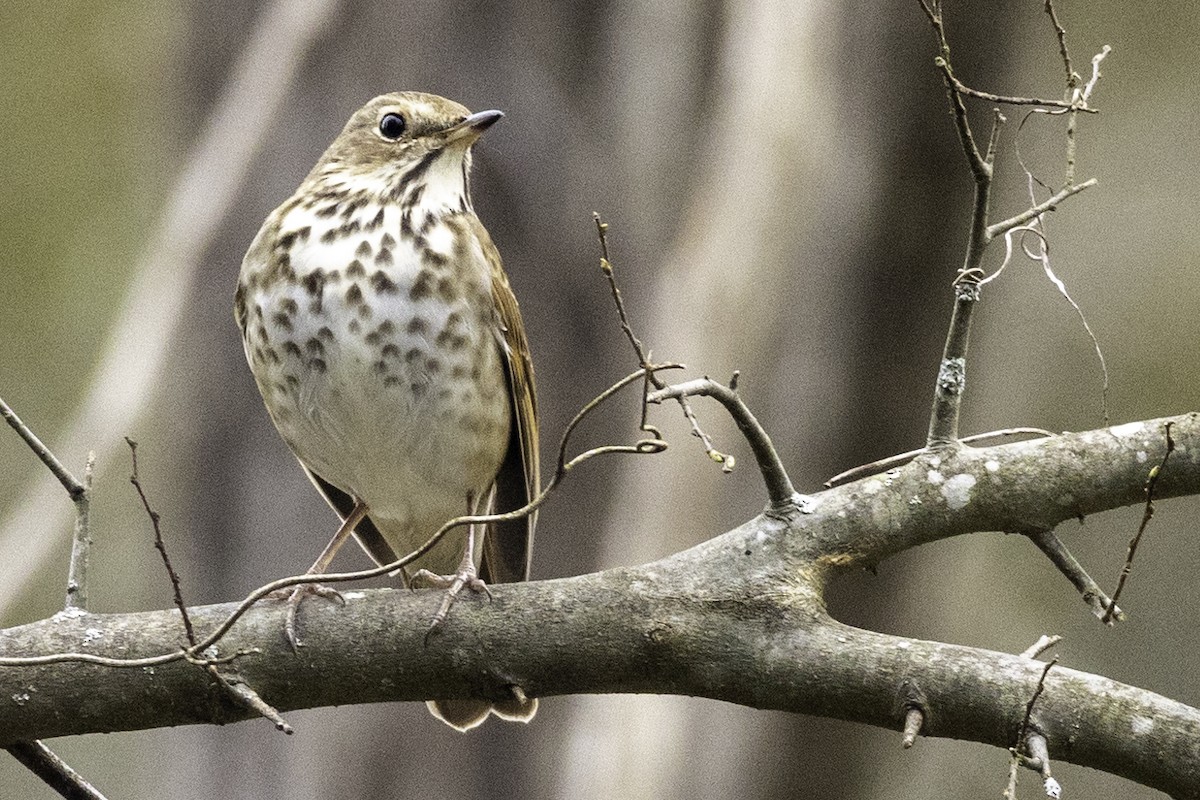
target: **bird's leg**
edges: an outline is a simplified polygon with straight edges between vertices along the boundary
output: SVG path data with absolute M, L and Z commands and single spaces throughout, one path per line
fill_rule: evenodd
M 490 593 L 485 582 L 479 578 L 475 558 L 476 540 L 482 537 L 483 530 L 477 523 L 470 523 L 468 527 L 466 548 L 457 570 L 453 575 L 439 575 L 424 569 L 417 571 L 411 579 L 433 587 L 446 589 L 442 601 L 431 620 L 427 635 L 444 623 L 455 600 L 464 587 L 476 593 Z M 468 507 L 471 514 L 479 512 L 472 497 L 468 496 Z
M 325 548 L 305 574 L 310 575 L 324 574 L 337 552 L 355 528 L 367 514 L 367 506 L 363 501 L 356 499 L 353 507 Z M 287 600 L 287 610 L 285 624 L 285 634 L 294 652 L 301 644 L 296 632 L 297 613 L 301 602 L 307 595 L 317 595 L 343 603 L 342 595 L 334 589 L 317 583 L 305 583 L 297 586 L 290 594 Z

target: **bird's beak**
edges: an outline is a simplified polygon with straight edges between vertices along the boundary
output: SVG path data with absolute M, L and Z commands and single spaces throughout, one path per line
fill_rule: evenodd
M 476 141 L 483 132 L 504 116 L 503 112 L 496 110 L 488 110 L 475 113 L 468 116 L 460 122 L 445 130 L 444 134 L 446 143 L 461 142 L 469 145 Z

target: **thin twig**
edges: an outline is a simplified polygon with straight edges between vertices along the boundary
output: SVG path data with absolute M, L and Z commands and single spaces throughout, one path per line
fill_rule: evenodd
M 642 343 L 633 330 L 628 318 L 621 293 L 615 278 L 613 267 L 609 257 L 607 239 L 608 223 L 603 222 L 598 212 L 592 212 L 601 249 L 600 267 L 609 284 L 610 290 L 618 315 L 622 330 L 634 351 L 640 366 L 644 368 L 649 365 L 649 356 Z M 646 378 L 658 388 L 663 388 L 663 384 L 655 375 L 648 373 Z
M 953 114 L 961 148 L 968 161 L 975 182 L 972 218 L 964 263 L 954 282 L 955 301 L 936 382 L 926 446 L 933 449 L 949 446 L 957 440 L 961 404 L 966 385 L 966 361 L 973 310 L 980 297 L 979 280 L 983 258 L 989 239 L 987 233 L 995 142 L 1003 117 L 998 114 L 994 117 L 987 156 L 981 155 L 975 142 L 966 108 L 949 62 L 949 51 L 938 5 L 933 9 L 926 9 L 940 42 L 941 53 L 934 63 L 942 72 Z
M 169 558 L 161 532 L 160 515 L 152 509 L 139 478 L 137 455 L 137 443 L 128 437 L 124 437 L 131 452 L 132 472 L 129 480 L 136 490 L 153 527 L 155 541 L 154 545 L 160 554 L 172 585 L 174 603 L 180 612 L 189 645 L 196 646 L 196 636 L 182 595 L 180 579 Z
M 987 246 L 995 237 L 1037 218 L 1068 197 L 1094 184 L 1094 179 L 1078 186 L 1069 185 L 1045 201 L 999 223 L 989 224 L 989 208 L 997 139 L 1004 118 L 996 108 L 986 153 L 981 154 L 976 142 L 963 98 L 969 96 L 1003 104 L 1039 106 L 1051 113 L 1093 112 L 1087 105 L 1091 91 L 1077 91 L 1066 102 L 997 95 L 978 91 L 964 85 L 954 74 L 939 2 L 919 0 L 938 41 L 939 53 L 934 63 L 943 76 L 961 148 L 968 161 L 975 183 L 972 218 L 964 262 L 954 281 L 955 302 L 937 377 L 926 445 L 930 450 L 953 446 L 957 441 L 962 400 L 966 387 L 966 361 L 973 311 L 980 298 L 980 288 L 984 280 L 983 259 Z M 1094 71 L 1098 77 L 1098 61 L 1094 61 Z M 1061 39 L 1062 47 L 1065 54 L 1065 39 Z
M 1111 616 L 1106 613 L 1106 609 L 1115 608 L 1115 617 L 1118 622 L 1124 619 L 1124 614 L 1112 604 L 1113 602 L 1090 575 L 1084 569 L 1052 530 L 1042 530 L 1026 534 L 1051 561 L 1062 574 L 1067 577 L 1080 593 L 1083 599 L 1091 608 L 1094 615 L 1106 625 L 1111 625 L 1113 621 Z
M 1051 668 L 1057 664 L 1057 657 L 1048 662 L 1043 670 L 1033 693 L 1026 705 L 1025 711 L 1017 733 L 1015 744 L 1010 749 L 1011 758 L 1008 784 L 1003 797 L 1016 800 L 1015 790 L 1017 779 L 1017 769 L 1022 759 L 1022 749 L 1026 747 L 1027 734 L 1029 730 L 1034 707 L 1044 688 L 1046 678 Z
M 929 452 L 927 446 L 917 449 L 894 455 L 849 469 L 832 477 L 823 486 L 830 488 L 899 467 L 910 462 L 919 455 Z M 960 444 L 973 445 L 979 442 L 1022 435 L 1029 435 L 1039 437 L 1051 437 L 1055 435 L 1052 431 L 1031 427 L 1018 427 L 971 435 L 959 439 Z
M 733 389 L 707 378 L 703 378 L 667 387 L 651 394 L 647 400 L 653 403 L 695 395 L 711 397 L 721 403 L 732 417 L 751 448 L 763 477 L 772 507 L 779 509 L 794 505 L 796 497 L 796 491 L 778 454 L 765 430 Z
M 87 611 L 89 606 L 88 577 L 88 570 L 90 559 L 91 534 L 90 525 L 90 503 L 93 483 L 95 460 L 95 452 L 89 452 L 84 474 L 84 490 L 74 498 L 76 513 L 64 608 L 68 610 Z
M 76 509 L 76 515 L 72 551 L 64 609 L 68 611 L 87 609 L 87 566 L 90 541 L 90 495 L 94 458 L 90 453 L 85 470 L 85 481 L 81 484 L 53 453 L 19 417 L 4 400 L 0 397 L 0 414 L 58 480 L 68 494 Z M 80 775 L 40 740 L 17 741 L 5 748 L 9 753 L 50 787 L 69 800 L 104 800 L 103 796 Z
M 977 184 L 986 183 L 991 179 L 991 167 L 977 147 L 966 107 L 962 99 L 964 93 L 957 87 L 961 86 L 953 74 L 947 57 L 939 56 L 934 62 L 936 67 L 942 71 L 952 109 L 961 147 L 967 159 Z
M 1059 21 L 1052 0 L 1045 0 L 1044 11 L 1049 17 L 1058 41 L 1060 54 L 1063 61 L 1068 91 L 1076 86 L 1080 78 L 1073 70 L 1066 40 L 1066 31 Z
M 601 269 L 609 284 L 611 293 L 616 306 L 621 326 L 642 368 L 647 370 L 647 383 L 660 391 L 667 385 L 658 379 L 651 368 L 650 355 L 634 332 L 628 318 L 609 255 L 607 240 L 608 224 L 602 221 L 598 212 L 592 212 L 601 249 Z M 677 400 L 691 428 L 692 435 L 700 439 L 707 456 L 722 467 L 722 471 L 727 473 L 732 471 L 736 463 L 734 457 L 718 450 L 714 447 L 711 439 L 701 427 L 693 410 L 685 397 L 680 396 Z M 646 404 L 643 398 L 642 430 L 661 439 L 658 429 L 646 422 Z
M 924 723 L 924 713 L 919 707 L 911 706 L 906 711 L 902 742 L 902 746 L 906 749 L 910 748 L 915 744 Z
M 1097 114 L 1100 110 L 1087 106 L 1082 100 L 1076 101 L 1063 101 L 1032 97 L 1013 96 L 1001 95 L 974 89 L 962 83 L 950 72 L 948 64 L 944 61 L 935 61 L 935 65 L 941 70 L 951 88 L 958 94 L 976 98 L 999 104 L 1017 106 L 1033 106 L 1057 109 L 1069 112 L 1081 111 L 1086 113 Z
M 1053 209 L 1067 198 L 1094 186 L 1098 183 L 1097 179 L 1093 178 L 1082 183 L 1067 186 L 1046 200 L 1031 207 L 1020 213 L 1000 222 L 988 226 L 986 232 L 989 241 L 1011 229 L 1020 226 Z
M 49 449 L 18 416 L 4 400 L 0 397 L 0 414 L 26 443 L 34 453 L 59 481 L 73 500 L 86 491 L 86 487 L 75 478 Z
M 1045 652 L 1052 647 L 1061 642 L 1063 637 L 1060 635 L 1047 635 L 1043 634 L 1036 642 L 1019 655 L 1024 658 L 1033 659 Z
M 16 742 L 5 748 L 9 753 L 61 796 L 67 800 L 105 800 L 104 796 L 58 756 L 39 740 Z
M 257 713 L 272 722 L 278 730 L 288 735 L 293 735 L 294 729 L 286 721 L 275 708 L 270 705 L 252 688 L 241 679 L 227 676 L 220 671 L 217 667 L 210 664 L 207 669 L 219 685 L 239 704 Z
M 1045 665 L 1034 691 L 1026 705 L 1025 711 L 1019 728 L 1015 747 L 1019 750 L 1029 728 L 1034 707 L 1044 688 L 1046 678 L 1049 672 L 1057 663 L 1057 658 L 1053 658 Z
M 1142 520 L 1135 535 L 1129 542 L 1126 558 L 1120 573 L 1116 589 L 1102 619 L 1107 624 L 1114 614 L 1119 616 L 1121 613 L 1116 604 L 1131 572 L 1133 560 L 1142 537 L 1154 513 L 1154 490 L 1168 459 L 1176 447 L 1170 431 L 1172 423 L 1168 422 L 1165 426 L 1166 448 L 1161 462 L 1151 469 L 1144 487 L 1146 499 Z

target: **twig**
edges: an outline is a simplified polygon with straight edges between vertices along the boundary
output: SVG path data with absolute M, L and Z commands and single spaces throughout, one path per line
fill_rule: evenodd
M 646 398 L 648 386 L 653 385 L 658 391 L 667 387 L 650 369 L 650 356 L 639 339 L 632 330 L 616 280 L 607 245 L 608 224 L 603 222 L 598 212 L 592 212 L 601 249 L 601 269 L 609 284 L 611 293 L 616 306 L 622 329 L 635 353 L 640 366 L 647 371 L 647 391 L 643 396 L 642 430 L 650 433 L 657 438 L 661 438 L 658 430 L 646 422 Z M 693 410 L 685 397 L 680 396 L 677 400 L 691 428 L 693 436 L 699 438 L 707 456 L 722 467 L 722 471 L 727 473 L 733 470 L 736 462 L 733 456 L 719 451 L 713 446 L 711 438 L 702 429 Z
M 974 89 L 964 84 L 955 77 L 951 71 L 948 63 L 944 60 L 935 60 L 935 64 L 942 72 L 948 84 L 957 94 L 976 98 L 999 104 L 1015 106 L 1035 106 L 1045 108 L 1062 109 L 1059 113 L 1066 112 L 1074 113 L 1080 111 L 1093 114 L 1099 113 L 1098 109 L 1087 106 L 1084 100 L 1067 101 L 1051 100 L 1042 98 L 1001 95 Z
M 600 267 L 609 284 L 611 294 L 618 313 L 621 328 L 634 351 L 640 366 L 644 367 L 648 366 L 649 356 L 640 340 L 636 335 L 629 322 L 622 295 L 615 279 L 614 270 L 609 257 L 607 242 L 608 223 L 603 222 L 598 212 L 593 212 L 593 216 L 601 249 L 601 258 Z M 663 384 L 653 374 L 648 374 L 646 378 L 658 388 L 663 388 Z
M 1094 184 L 1094 179 L 1078 185 L 1068 185 L 1047 200 L 999 223 L 989 224 L 989 207 L 997 140 L 1004 118 L 997 108 L 993 113 L 993 123 L 986 152 L 981 154 L 977 145 L 963 98 L 972 96 L 1003 104 L 1034 105 L 1060 109 L 1062 113 L 1094 110 L 1087 107 L 1090 91 L 1079 91 L 1072 95 L 1069 102 L 1002 96 L 977 91 L 963 85 L 954 75 L 939 1 L 919 0 L 938 40 L 939 54 L 933 61 L 943 76 L 961 148 L 968 161 L 975 183 L 972 218 L 965 258 L 954 282 L 955 302 L 936 381 L 926 445 L 930 450 L 953 446 L 957 443 L 962 398 L 966 388 L 966 362 L 973 311 L 978 302 L 985 273 L 981 265 L 987 246 L 995 237 L 1037 218 L 1070 196 Z
M 89 452 L 84 474 L 83 491 L 73 499 L 76 509 L 76 515 L 68 575 L 66 595 L 64 607 L 68 610 L 87 611 L 89 606 L 88 577 L 91 541 L 90 520 L 90 503 L 94 474 L 95 456 L 94 452 Z
M 1026 740 L 1026 748 L 1029 754 L 1027 766 L 1038 771 L 1043 779 L 1043 786 L 1045 795 L 1055 800 L 1061 797 L 1061 786 L 1051 773 L 1047 739 L 1039 732 L 1034 732 L 1029 734 Z
M 1109 608 L 1116 608 L 1115 617 L 1117 621 L 1124 620 L 1124 615 L 1108 596 L 1083 568 L 1052 530 L 1043 530 L 1026 534 L 1031 540 L 1071 582 L 1081 594 L 1082 598 L 1092 609 L 1094 615 L 1106 625 L 1111 625 L 1113 620 L 1105 611 Z
M 966 361 L 973 309 L 980 299 L 979 285 L 975 280 L 967 279 L 955 284 L 955 301 L 942 358 L 935 384 L 935 394 L 926 445 L 931 450 L 949 446 L 957 441 L 959 420 L 962 398 L 966 388 Z
M 1066 39 L 1066 31 L 1059 21 L 1052 0 L 1045 0 L 1044 11 L 1048 15 L 1055 32 L 1059 47 L 1060 54 L 1064 65 L 1066 85 L 1069 91 L 1076 86 L 1080 78 L 1073 70 Z
M 695 395 L 711 397 L 721 403 L 732 417 L 751 448 L 763 477 L 772 508 L 780 509 L 796 504 L 796 491 L 784 466 L 768 435 L 734 389 L 707 378 L 703 378 L 667 387 L 651 394 L 647 401 L 654 403 Z
M 1146 502 L 1141 522 L 1135 535 L 1129 542 L 1126 559 L 1119 575 L 1118 584 L 1101 620 L 1107 624 L 1114 614 L 1120 618 L 1121 611 L 1116 604 L 1130 574 L 1134 557 L 1142 536 L 1154 514 L 1154 490 L 1159 478 L 1175 448 L 1175 444 L 1170 431 L 1172 423 L 1168 422 L 1165 426 L 1166 448 L 1161 462 L 1150 470 L 1145 486 Z
M 34 453 L 58 480 L 68 493 L 72 500 L 85 493 L 86 487 L 75 478 L 49 449 L 18 416 L 4 400 L 0 397 L 0 414 L 5 420 L 27 444 Z
M 986 232 L 988 241 L 1012 229 L 1024 224 L 1053 209 L 1067 198 L 1094 186 L 1099 182 L 1094 178 L 1079 184 L 1070 185 L 1065 187 L 1048 199 L 1012 217 L 987 227 Z
M 924 723 L 924 713 L 919 707 L 911 706 L 906 711 L 902 742 L 902 746 L 906 749 L 910 748 L 914 745 Z
M 1017 733 L 1015 744 L 1010 749 L 1011 758 L 1008 784 L 1003 797 L 1016 800 L 1017 767 L 1021 764 L 1023 746 L 1027 748 L 1027 731 L 1029 731 L 1033 709 L 1044 688 L 1046 678 L 1050 670 L 1057 662 L 1056 658 L 1048 662 L 1043 670 L 1033 693 L 1026 705 L 1025 711 Z M 1048 756 L 1043 761 L 1048 764 Z M 1029 734 L 1029 739 L 1035 734 Z
M 830 488 L 898 467 L 910 462 L 919 455 L 930 452 L 926 446 L 852 468 L 834 476 L 825 482 L 824 487 Z M 959 442 L 965 445 L 973 445 L 981 441 L 1010 437 L 1020 435 L 1031 435 L 1041 437 L 1051 437 L 1056 435 L 1048 430 L 1032 427 L 1018 427 L 977 434 L 961 438 Z
M 1035 658 L 1062 641 L 1062 635 L 1047 635 L 1043 634 L 1036 642 L 1020 654 L 1021 657 L 1031 659 Z
M 131 452 L 132 472 L 129 480 L 136 490 L 153 527 L 155 541 L 154 546 L 159 552 L 171 582 L 173 591 L 173 600 L 181 615 L 187 640 L 190 646 L 195 646 L 196 640 L 194 631 L 187 608 L 182 596 L 180 579 L 169 558 L 161 532 L 160 515 L 152 509 L 138 476 L 137 443 L 128 437 L 124 437 Z
M 69 800 L 105 800 L 104 796 L 58 756 L 39 740 L 16 742 L 6 747 L 7 751 L 61 796 Z
M 1042 672 L 1035 689 L 1026 706 L 1022 721 L 1018 729 L 1018 733 L 1015 746 L 1018 750 L 1026 736 L 1026 733 L 1029 728 L 1033 710 L 1037 701 L 1044 689 L 1045 681 L 1049 672 L 1057 663 L 1057 657 L 1047 662 Z
M 270 705 L 252 688 L 240 679 L 224 675 L 217 667 L 210 664 L 207 669 L 221 687 L 236 701 L 241 705 L 254 711 L 272 722 L 278 730 L 288 735 L 293 735 L 294 729 L 286 721 L 275 708 Z
M 87 566 L 90 541 L 90 493 L 94 460 L 90 453 L 85 472 L 85 483 L 80 483 L 49 449 L 18 416 L 0 397 L 0 414 L 58 480 L 68 494 L 76 509 L 76 516 L 65 603 L 65 610 L 87 610 Z M 62 796 L 71 800 L 104 799 L 102 795 L 40 740 L 17 741 L 4 749 Z
M 20 418 L 4 400 L 0 397 L 0 414 L 58 480 L 68 494 L 76 508 L 76 515 L 65 605 L 67 609 L 86 610 L 88 605 L 87 588 L 87 570 L 90 541 L 90 493 L 95 456 L 90 452 L 85 470 L 85 480 L 81 483 L 74 476 Z

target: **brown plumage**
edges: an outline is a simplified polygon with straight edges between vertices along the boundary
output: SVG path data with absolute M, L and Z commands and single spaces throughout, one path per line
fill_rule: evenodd
M 472 210 L 468 180 L 472 145 L 501 112 L 470 114 L 463 106 L 433 95 L 408 92 L 379 96 L 356 112 L 295 193 L 269 216 L 246 254 L 234 303 L 248 360 L 273 421 L 311 479 L 343 520 L 361 517 L 352 533 L 374 560 L 385 564 L 420 547 L 449 518 L 476 511 L 510 511 L 525 505 L 539 490 L 537 413 L 532 362 L 518 305 L 492 240 Z M 467 557 L 468 529 L 454 530 L 413 565 L 473 586 L 475 570 L 488 583 L 527 580 L 535 514 L 524 519 L 490 525 Z M 430 703 L 433 713 L 461 730 L 480 724 L 491 710 L 506 718 L 529 720 L 537 705 L 518 691 L 510 703 L 470 699 Z M 341 540 L 336 538 L 312 569 L 323 572 Z

